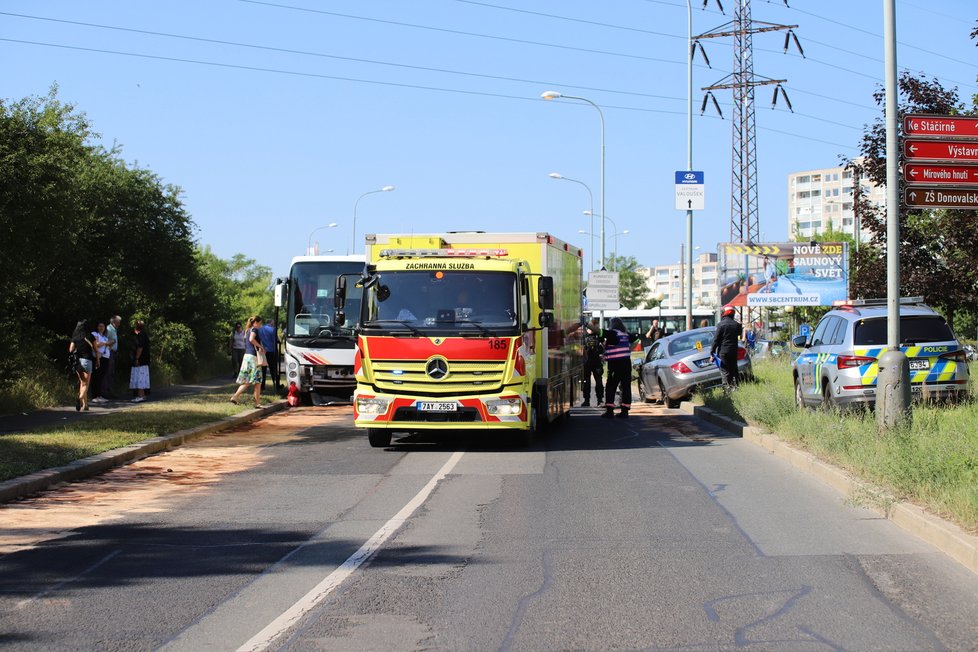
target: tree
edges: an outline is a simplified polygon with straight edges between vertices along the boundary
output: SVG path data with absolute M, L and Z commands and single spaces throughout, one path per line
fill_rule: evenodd
M 956 316 L 978 313 L 978 271 L 974 263 L 974 252 L 978 250 L 978 210 L 936 210 L 916 208 L 911 209 L 901 206 L 899 212 L 900 238 L 900 285 L 903 296 L 922 296 L 927 303 L 936 307 L 952 324 Z M 851 295 L 885 297 L 887 292 L 886 275 L 886 208 L 873 206 L 857 192 L 853 201 L 862 226 L 872 233 L 870 245 L 862 247 L 851 263 Z M 902 125 L 904 114 L 927 113 L 945 115 L 978 115 L 978 105 L 969 110 L 959 101 L 956 89 L 947 90 L 936 80 L 927 80 L 905 71 L 899 76 L 898 85 L 900 98 L 897 124 Z M 879 185 L 886 184 L 886 133 L 884 116 L 864 129 L 860 158 L 846 160 L 846 164 L 854 173 Z M 874 93 L 877 104 L 882 105 L 885 100 L 884 90 Z M 897 196 L 902 196 L 902 184 Z
M 611 268 L 619 273 L 619 302 L 628 309 L 634 309 L 643 305 L 648 299 L 649 288 L 644 277 L 637 273 L 639 265 L 635 257 L 613 257 Z

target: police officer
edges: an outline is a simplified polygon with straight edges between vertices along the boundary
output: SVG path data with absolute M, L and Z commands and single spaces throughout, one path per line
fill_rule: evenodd
M 716 329 L 710 352 L 711 356 L 718 355 L 721 364 L 720 369 L 724 387 L 728 389 L 736 387 L 739 381 L 739 375 L 737 355 L 738 351 L 738 341 L 742 333 L 742 325 L 734 319 L 735 308 L 729 304 L 722 308 L 720 321 Z
M 585 336 L 584 361 L 583 396 L 582 406 L 590 406 L 591 383 L 593 375 L 595 391 L 595 406 L 601 406 L 604 394 L 603 377 L 603 357 L 604 349 L 596 333 Z M 592 318 L 588 331 L 599 331 L 599 318 Z
M 610 329 L 600 330 L 600 339 L 604 342 L 605 352 L 604 356 L 608 366 L 608 381 L 605 388 L 605 411 L 601 418 L 610 418 L 614 416 L 614 401 L 616 390 L 620 387 L 621 395 L 620 412 L 618 416 L 622 418 L 628 418 L 631 404 L 631 375 L 630 344 L 639 339 L 639 334 L 631 334 L 627 332 L 620 318 L 616 317 L 610 321 Z M 593 328 L 589 326 L 588 330 L 593 332 Z

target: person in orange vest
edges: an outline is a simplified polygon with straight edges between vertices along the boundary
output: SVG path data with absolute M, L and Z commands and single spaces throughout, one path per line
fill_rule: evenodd
M 631 365 L 630 352 L 631 344 L 639 339 L 639 335 L 627 332 L 623 323 L 619 317 L 611 318 L 608 329 L 598 330 L 598 336 L 604 343 L 605 351 L 604 355 L 608 369 L 608 378 L 605 388 L 605 411 L 601 418 L 610 418 L 614 416 L 614 402 L 616 390 L 620 388 L 621 397 L 619 417 L 628 418 L 631 405 Z M 589 325 L 588 330 L 594 334 L 595 330 Z

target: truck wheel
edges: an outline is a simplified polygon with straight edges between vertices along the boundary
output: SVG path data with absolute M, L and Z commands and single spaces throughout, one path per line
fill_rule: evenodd
M 379 428 L 368 428 L 367 431 L 369 443 L 371 447 L 378 448 L 385 448 L 389 446 L 392 438 L 391 431 Z

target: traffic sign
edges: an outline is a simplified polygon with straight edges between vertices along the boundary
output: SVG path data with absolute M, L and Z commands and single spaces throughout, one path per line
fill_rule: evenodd
M 619 272 L 593 271 L 588 274 L 587 301 L 589 310 L 595 311 L 616 310 L 620 308 L 619 289 Z
M 904 158 L 910 159 L 948 160 L 970 162 L 978 162 L 978 141 L 957 141 L 935 140 L 904 139 Z
M 676 210 L 703 210 L 705 206 L 705 194 L 704 173 L 700 171 L 687 171 L 675 171 L 675 188 L 676 192 L 675 201 Z
M 978 137 L 978 118 L 972 117 L 957 116 L 912 114 L 904 117 L 904 135 L 918 137 L 955 137 L 974 138 Z
M 978 165 L 953 165 L 936 163 L 932 164 L 921 164 L 906 164 L 904 168 L 905 181 L 910 184 L 918 184 L 922 183 L 955 185 L 974 184 L 978 185 Z
M 974 189 L 965 188 L 961 189 L 935 186 L 912 186 L 904 188 L 904 205 L 910 207 L 978 209 L 978 188 Z

